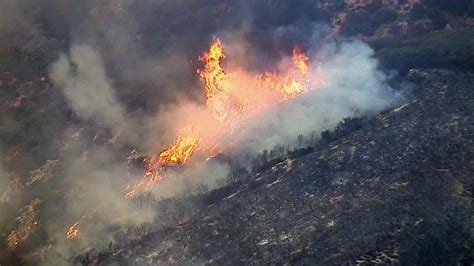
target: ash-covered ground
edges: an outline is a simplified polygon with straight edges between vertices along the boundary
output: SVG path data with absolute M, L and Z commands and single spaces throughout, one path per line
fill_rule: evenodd
M 230 265 L 265 264 L 301 264 L 320 265 L 351 264 L 469 265 L 472 261 L 472 181 L 474 170 L 474 92 L 472 88 L 473 73 L 444 70 L 417 70 L 409 71 L 404 81 L 414 83 L 407 103 L 379 114 L 372 118 L 363 119 L 354 131 L 327 139 L 307 154 L 291 157 L 245 179 L 194 199 L 191 212 L 177 224 L 150 233 L 142 239 L 115 246 L 108 252 L 98 253 L 93 251 L 77 258 L 75 262 L 79 264 L 147 265 L 166 264 L 190 265 L 197 264 Z M 167 215 L 174 215 L 172 210 Z

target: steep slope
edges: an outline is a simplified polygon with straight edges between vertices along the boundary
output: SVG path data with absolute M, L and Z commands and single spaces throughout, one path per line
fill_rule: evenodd
M 219 265 L 226 264 L 279 264 L 283 263 L 312 264 L 370 263 L 451 264 L 472 262 L 470 230 L 474 157 L 474 126 L 472 115 L 474 108 L 473 74 L 436 70 L 411 70 L 406 79 L 417 84 L 408 103 L 395 109 L 382 113 L 365 123 L 363 127 L 327 145 L 316 147 L 313 153 L 280 163 L 239 184 L 235 184 L 207 195 L 192 217 L 178 225 L 149 234 L 142 240 L 106 253 L 92 255 L 88 254 L 76 259 L 77 263 L 108 263 L 115 262 L 127 264 L 186 264 L 207 263 Z

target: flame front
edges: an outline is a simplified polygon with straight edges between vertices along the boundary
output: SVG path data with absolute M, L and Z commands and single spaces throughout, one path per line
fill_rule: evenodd
M 302 95 L 325 84 L 324 80 L 321 76 L 310 71 L 309 58 L 296 46 L 293 50 L 291 66 L 280 72 L 266 72 L 262 74 L 253 74 L 243 69 L 232 69 L 228 71 L 224 70 L 222 63 L 226 56 L 224 52 L 224 46 L 220 40 L 216 38 L 206 53 L 198 58 L 205 64 L 203 68 L 196 72 L 204 84 L 206 95 L 206 103 L 205 108 L 215 122 L 210 125 L 205 121 L 194 121 L 181 129 L 174 144 L 156 156 L 152 156 L 146 160 L 148 165 L 144 180 L 126 189 L 126 197 L 134 197 L 139 190 L 151 190 L 155 184 L 162 180 L 168 166 L 181 165 L 186 164 L 197 151 L 201 152 L 208 157 L 215 156 L 220 139 L 241 126 L 243 122 L 261 112 L 285 101 Z

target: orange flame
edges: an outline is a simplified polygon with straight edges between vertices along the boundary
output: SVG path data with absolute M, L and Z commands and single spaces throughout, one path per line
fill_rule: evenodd
M 309 58 L 300 50 L 299 46 L 295 46 L 293 49 L 293 62 L 298 69 L 302 74 L 307 75 L 309 71 Z
M 206 109 L 221 126 L 217 128 L 208 129 L 205 121 L 196 121 L 180 130 L 175 143 L 157 156 L 153 156 L 147 160 L 148 165 L 144 180 L 133 186 L 126 189 L 126 197 L 134 197 L 137 191 L 142 189 L 149 190 L 158 182 L 163 179 L 163 173 L 168 166 L 185 164 L 196 151 L 207 151 L 209 156 L 215 155 L 213 148 L 217 140 L 240 126 L 244 121 L 258 113 L 282 102 L 301 95 L 324 85 L 325 81 L 318 75 L 313 76 L 310 72 L 309 58 L 297 46 L 293 49 L 292 66 L 280 73 L 272 72 L 266 72 L 262 74 L 253 75 L 242 69 L 235 69 L 231 71 L 225 71 L 222 66 L 222 62 L 226 57 L 223 43 L 216 37 L 208 51 L 198 58 L 204 63 L 204 68 L 196 71 L 204 84 L 206 93 Z
M 201 139 L 196 133 L 193 129 L 193 126 L 187 126 L 181 130 L 175 143 L 168 149 L 160 153 L 158 160 L 150 160 L 153 161 L 157 161 L 159 166 L 166 164 L 182 164 L 186 163 L 200 143 Z M 154 164 L 150 164 L 149 171 L 157 168 Z
M 203 80 L 205 84 L 207 100 L 206 104 L 208 105 L 212 98 L 222 92 L 223 88 L 222 83 L 226 78 L 226 74 L 222 68 L 221 63 L 226 57 L 223 51 L 223 45 L 219 39 L 215 39 L 214 43 L 210 47 L 209 52 L 205 53 L 198 59 L 205 63 L 204 70 L 197 70 L 199 77 Z
M 66 238 L 69 239 L 76 238 L 78 236 L 79 232 L 79 223 L 76 223 L 69 227 L 69 228 L 66 234 Z

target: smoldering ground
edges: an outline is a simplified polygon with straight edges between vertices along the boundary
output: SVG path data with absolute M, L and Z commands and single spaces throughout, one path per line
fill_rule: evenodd
M 145 224 L 159 223 L 160 215 L 151 205 L 138 208 L 123 196 L 124 187 L 142 178 L 144 166 L 127 164 L 127 157 L 132 149 L 136 149 L 143 153 L 155 154 L 174 141 L 180 123 L 204 116 L 200 109 L 204 102 L 204 90 L 194 71 L 201 66 L 197 58 L 207 47 L 214 36 L 222 37 L 228 52 L 227 66 L 238 65 L 252 73 L 277 70 L 279 63 L 288 58 L 294 45 L 298 44 L 311 56 L 312 71 L 321 68 L 329 84 L 312 94 L 255 118 L 247 127 L 236 133 L 239 140 L 240 153 L 255 154 L 274 145 L 293 141 L 298 135 L 333 128 L 342 118 L 376 112 L 391 105 L 395 97 L 385 82 L 386 76 L 379 71 L 371 49 L 365 44 L 358 42 L 335 43 L 325 39 L 332 32 L 325 22 L 327 15 L 310 1 L 257 1 L 146 1 L 86 1 L 82 2 L 41 0 L 34 3 L 27 1 L 3 1 L 1 29 L 3 47 L 14 47 L 26 55 L 37 55 L 40 62 L 20 65 L 34 72 L 47 73 L 54 89 L 60 92 L 65 108 L 54 112 L 72 112 L 74 124 L 66 119 L 54 121 L 61 131 L 61 141 L 45 137 L 39 141 L 56 145 L 56 157 L 39 156 L 38 161 L 60 160 L 49 180 L 38 182 L 13 196 L 24 205 L 36 198 L 42 199 L 37 219 L 40 226 L 21 246 L 9 248 L 19 250 L 20 257 L 29 258 L 43 247 L 49 247 L 43 259 L 64 263 L 71 257 L 90 247 L 101 249 L 116 241 L 117 228 L 138 228 Z M 152 192 L 156 198 L 165 198 L 187 193 L 201 185 L 216 187 L 229 173 L 228 165 L 219 163 L 196 163 L 182 171 L 175 172 Z M 0 222 L 6 221 L 5 232 L 15 230 L 14 220 L 21 213 L 17 210 L 9 212 Z M 74 239 L 65 239 L 67 228 L 79 222 L 79 236 Z M 11 175 L 2 175 L 0 185 L 12 183 Z M 31 177 L 24 173 L 21 178 L 24 184 Z M 23 68 L 17 67 L 16 72 L 21 73 Z M 7 166 L 5 171 L 15 171 Z M 34 168 L 22 172 L 30 173 Z M 6 204 L 12 209 L 12 202 Z

